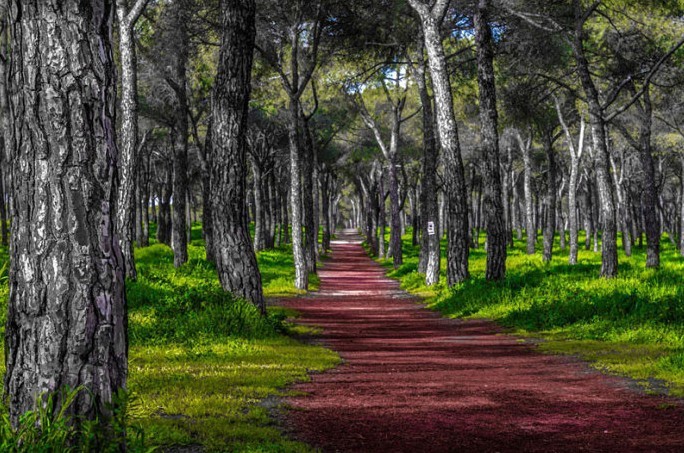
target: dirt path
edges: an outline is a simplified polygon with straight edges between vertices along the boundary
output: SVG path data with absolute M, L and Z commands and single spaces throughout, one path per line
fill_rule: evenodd
M 416 301 L 398 289 L 397 282 L 385 278 L 383 270 L 368 258 L 353 236 L 342 236 L 342 240 L 333 244 L 334 257 L 320 273 L 322 290 L 314 296 L 291 301 L 286 304 L 302 313 L 301 322 L 323 327 L 322 341 L 341 355 L 345 363 L 334 370 L 314 376 L 312 382 L 294 387 L 307 395 L 287 400 L 294 409 L 287 412 L 287 428 L 294 437 L 327 451 L 409 452 L 558 451 L 684 451 L 684 407 L 676 400 L 641 395 L 630 389 L 626 381 L 601 375 L 578 361 L 565 357 L 542 355 L 511 336 L 497 335 L 497 328 L 489 322 L 448 320 L 417 306 Z

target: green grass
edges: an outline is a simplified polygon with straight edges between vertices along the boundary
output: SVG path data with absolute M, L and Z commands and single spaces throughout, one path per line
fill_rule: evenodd
M 496 283 L 484 281 L 486 254 L 483 241 L 478 249 L 471 249 L 470 261 L 471 279 L 452 288 L 446 288 L 445 279 L 446 260 L 442 258 L 441 277 L 438 285 L 426 288 L 423 276 L 416 271 L 419 250 L 411 245 L 410 234 L 404 237 L 405 264 L 396 270 L 389 270 L 389 275 L 400 280 L 403 288 L 427 298 L 427 305 L 449 317 L 470 318 L 489 318 L 521 335 L 543 338 L 540 348 L 547 352 L 578 355 L 591 362 L 596 368 L 637 379 L 646 389 L 665 388 L 673 395 L 684 396 L 684 260 L 665 237 L 661 244 L 661 269 L 645 269 L 645 251 L 635 247 L 631 258 L 620 254 L 619 276 L 613 280 L 598 278 L 601 260 L 600 253 L 580 249 L 578 264 L 574 266 L 567 265 L 568 250 L 560 251 L 556 237 L 555 253 L 551 263 L 543 264 L 539 248 L 536 255 L 526 256 L 524 241 L 517 241 L 508 252 L 506 280 Z M 384 261 L 384 266 L 391 267 L 391 261 Z
M 291 334 L 306 331 L 304 327 L 291 325 L 285 318 L 294 314 L 277 307 L 269 307 L 267 316 L 263 318 L 252 304 L 236 299 L 222 290 L 213 265 L 206 261 L 200 226 L 195 224 L 188 250 L 190 261 L 179 269 L 173 268 L 173 253 L 168 247 L 154 242 L 150 247 L 135 249 L 139 280 L 127 283 L 129 314 L 129 390 L 134 397 L 130 417 L 132 425 L 143 429 L 148 445 L 165 447 L 175 445 L 202 445 L 205 451 L 309 451 L 310 447 L 283 437 L 270 412 L 278 398 L 289 394 L 285 387 L 292 383 L 308 380 L 308 372 L 326 370 L 339 362 L 339 357 L 331 351 L 297 341 Z M 294 273 L 290 248 L 282 247 L 275 250 L 262 252 L 258 256 L 266 296 L 285 296 L 299 294 L 293 285 Z M 6 315 L 7 288 L 5 283 L 0 288 L 2 326 Z M 4 249 L 0 259 L 8 260 Z

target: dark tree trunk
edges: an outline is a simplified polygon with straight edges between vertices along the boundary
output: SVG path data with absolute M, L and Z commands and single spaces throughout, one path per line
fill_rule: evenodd
M 681 170 L 680 179 L 680 235 L 679 239 L 680 241 L 679 245 L 680 255 L 684 256 L 684 153 L 680 157 Z
M 173 172 L 169 169 L 169 165 L 166 163 L 166 178 L 161 190 L 161 196 L 159 204 L 157 239 L 162 244 L 170 245 L 171 241 L 172 228 L 171 221 L 171 199 L 173 192 Z
M 479 0 L 474 20 L 477 58 L 481 132 L 484 155 L 484 178 L 485 194 L 484 205 L 487 234 L 487 249 L 486 280 L 501 280 L 505 277 L 507 249 L 507 243 L 505 219 L 502 196 L 498 134 L 498 122 L 496 104 L 496 94 L 493 61 L 492 33 L 488 23 L 489 15 L 489 0 Z
M 594 223 L 593 193 L 590 175 L 587 172 L 586 176 L 585 203 L 585 250 L 591 250 L 591 236 L 594 229 L 595 221 Z
M 644 218 L 647 243 L 647 249 L 646 268 L 656 268 L 660 266 L 660 250 L 661 222 L 657 214 L 658 196 L 656 181 L 656 172 L 651 147 L 652 108 L 648 86 L 645 86 L 643 97 L 643 102 L 637 104 L 640 120 L 639 124 L 640 134 L 640 140 L 639 155 L 643 171 L 642 182 L 641 204 Z
M 68 386 L 85 388 L 70 409 L 76 415 L 106 421 L 110 415 L 113 395 L 127 383 L 127 343 L 123 257 L 116 237 L 115 207 L 117 151 L 114 126 L 116 87 L 112 45 L 112 0 L 93 0 L 89 3 L 48 0 L 22 0 L 11 7 L 12 41 L 12 176 L 13 188 L 10 296 L 5 336 L 6 360 L 5 393 L 8 398 L 11 422 L 15 427 L 24 411 L 35 409 L 39 396 Z M 57 392 L 55 411 L 62 405 L 62 396 Z
M 557 188 L 556 175 L 557 171 L 553 146 L 552 139 L 550 132 L 546 131 L 544 139 L 544 147 L 548 165 L 547 178 L 546 210 L 545 215 L 543 233 L 543 262 L 547 263 L 551 261 L 552 257 L 556 225 L 556 194 Z
M 221 20 L 222 36 L 212 106 L 212 159 L 211 196 L 215 259 L 219 279 L 224 289 L 253 302 L 265 313 L 261 277 L 253 248 L 249 238 L 247 225 L 244 218 L 246 185 L 246 140 L 248 107 L 251 85 L 251 73 L 255 35 L 255 0 L 224 0 L 221 5 Z
M 188 189 L 188 178 L 187 174 L 188 162 L 188 141 L 189 135 L 187 85 L 187 66 L 189 59 L 189 39 L 187 27 L 188 15 L 187 6 L 180 2 L 172 3 L 173 11 L 173 23 L 178 34 L 175 58 L 175 79 L 166 78 L 175 93 L 177 104 L 174 127 L 175 133 L 173 164 L 173 184 L 172 247 L 174 254 L 174 266 L 179 267 L 188 261 L 187 245 L 186 196 Z

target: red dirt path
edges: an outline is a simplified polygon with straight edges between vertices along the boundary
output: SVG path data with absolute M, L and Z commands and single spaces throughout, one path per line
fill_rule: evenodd
M 333 243 L 333 258 L 319 274 L 321 278 L 320 293 L 285 303 L 303 314 L 299 322 L 323 327 L 322 342 L 339 353 L 345 363 L 329 372 L 314 375 L 312 381 L 293 387 L 307 395 L 289 399 L 286 426 L 292 436 L 327 451 L 390 452 L 579 451 L 684 451 L 684 407 L 680 400 L 642 395 L 632 389 L 626 380 L 602 375 L 573 358 L 539 354 L 532 345 L 519 342 L 515 337 L 499 334 L 496 326 L 490 322 L 448 320 L 420 307 L 416 300 L 399 289 L 397 282 L 384 277 L 383 269 L 367 257 L 354 236 L 343 236 L 341 241 Z

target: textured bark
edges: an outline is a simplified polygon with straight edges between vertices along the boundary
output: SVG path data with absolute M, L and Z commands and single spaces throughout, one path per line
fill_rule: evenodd
M 543 252 L 542 256 L 543 262 L 550 262 L 552 258 L 554 237 L 555 237 L 556 221 L 556 211 L 557 171 L 555 159 L 555 153 L 553 147 L 552 138 L 547 130 L 544 139 L 544 147 L 548 165 L 547 174 L 547 183 L 546 206 L 543 231 Z
M 39 395 L 66 387 L 84 386 L 89 391 L 81 393 L 70 410 L 77 415 L 106 420 L 114 393 L 125 386 L 127 373 L 127 344 L 123 261 L 115 231 L 114 201 L 116 194 L 117 147 L 115 141 L 115 69 L 112 50 L 112 3 L 108 0 L 94 0 L 88 3 L 51 0 L 23 0 L 12 7 L 12 178 L 13 184 L 12 231 L 9 310 L 5 334 L 6 360 L 5 393 L 8 397 L 11 421 L 16 427 L 20 414 L 34 408 Z M 63 401 L 57 393 L 57 410 Z
M 10 132 L 11 126 L 8 93 L 8 86 L 9 48 L 8 23 L 7 10 L 3 10 L 2 13 L 0 28 L 0 226 L 2 245 L 9 246 L 8 222 L 6 201 L 7 195 L 6 188 L 9 186 L 5 170 L 8 163 L 5 158 L 8 156 L 11 142 L 10 137 Z
M 121 98 L 120 102 L 122 117 L 120 135 L 120 147 L 118 175 L 119 179 L 119 186 L 116 203 L 117 223 L 117 232 L 125 262 L 125 271 L 128 278 L 135 279 L 137 275 L 133 255 L 133 245 L 134 221 L 133 214 L 136 182 L 136 159 L 138 124 L 137 84 L 137 67 L 133 27 L 149 0 L 136 0 L 129 11 L 126 0 L 116 0 L 116 11 L 118 22 L 120 59 L 121 63 Z
M 423 140 L 422 172 L 420 199 L 420 219 L 421 239 L 420 258 L 418 268 L 419 272 L 425 273 L 425 281 L 428 286 L 438 283 L 440 268 L 440 238 L 438 233 L 439 225 L 439 216 L 437 190 L 437 170 L 439 157 L 435 134 L 434 112 L 432 99 L 428 91 L 422 45 L 421 46 L 417 65 L 412 70 L 412 76 L 418 88 L 422 110 Z M 428 234 L 428 226 L 431 222 L 433 226 L 433 234 Z
M 293 254 L 295 267 L 295 287 L 298 289 L 308 289 L 308 272 L 304 245 L 302 228 L 303 226 L 301 173 L 301 113 L 298 99 L 290 99 L 290 122 L 289 127 L 290 165 L 290 198 Z
M 224 289 L 253 302 L 265 313 L 261 279 L 254 250 L 250 241 L 244 215 L 246 188 L 246 141 L 248 105 L 251 87 L 251 73 L 255 35 L 255 0 L 224 0 L 221 5 L 221 21 L 222 37 L 212 104 L 212 153 L 211 198 L 213 221 L 215 261 L 219 279 Z
M 606 278 L 616 277 L 618 272 L 617 243 L 617 231 L 615 205 L 611 187 L 609 163 L 609 154 L 607 146 L 604 120 L 598 92 L 592 78 L 588 61 L 585 55 L 583 40 L 584 35 L 582 18 L 583 14 L 580 8 L 580 2 L 575 0 L 576 7 L 577 25 L 573 39 L 571 40 L 579 78 L 587 101 L 594 152 L 594 167 L 600 202 L 603 226 L 602 243 L 602 263 L 600 275 Z
M 437 0 L 432 9 L 420 0 L 409 0 L 409 4 L 419 15 L 423 31 L 435 99 L 438 135 L 442 150 L 445 180 L 445 192 L 447 208 L 447 284 L 451 286 L 469 278 L 468 263 L 469 250 L 468 243 L 467 196 L 465 186 L 465 179 L 457 127 L 455 119 L 451 89 L 444 50 L 439 31 L 439 23 L 448 5 L 448 0 Z
M 506 228 L 501 185 L 498 131 L 498 120 L 496 106 L 496 93 L 493 62 L 492 34 L 489 25 L 489 0 L 479 0 L 474 20 L 478 73 L 479 101 L 479 112 L 481 127 L 482 144 L 484 155 L 484 201 L 485 221 L 487 233 L 487 258 L 485 275 L 487 280 L 501 280 L 505 277 L 507 246 Z

